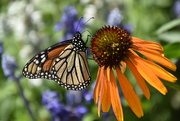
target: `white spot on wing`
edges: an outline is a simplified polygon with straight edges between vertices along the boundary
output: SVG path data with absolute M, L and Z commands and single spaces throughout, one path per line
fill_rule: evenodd
M 37 70 L 40 71 L 41 69 L 41 67 L 37 67 Z
M 34 62 L 37 64 L 39 64 L 39 61 L 37 60 Z
M 41 58 L 45 57 L 45 54 L 44 54 L 40 56 L 42 57 Z
M 41 63 L 44 63 L 45 59 L 46 60 L 45 56 L 41 61 Z

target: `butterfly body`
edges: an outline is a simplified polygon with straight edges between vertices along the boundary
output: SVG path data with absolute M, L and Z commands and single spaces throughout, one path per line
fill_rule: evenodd
M 86 57 L 86 52 L 87 48 L 83 40 L 81 35 L 78 31 L 75 36 L 70 40 L 63 41 L 56 44 L 47 48 L 40 52 L 31 59 L 25 66 L 22 73 L 26 77 L 32 79 L 43 78 L 53 80 L 66 89 L 73 90 L 81 90 L 85 88 L 89 85 L 90 79 L 90 73 Z

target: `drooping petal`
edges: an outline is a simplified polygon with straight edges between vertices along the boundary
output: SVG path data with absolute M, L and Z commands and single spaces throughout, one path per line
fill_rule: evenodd
M 100 67 L 98 71 L 97 80 L 97 81 L 94 91 L 94 100 L 97 105 L 98 103 L 98 115 L 100 118 L 100 114 L 102 99 L 102 95 L 104 90 L 104 86 L 103 81 L 105 76 L 104 75 L 104 66 L 102 67 Z
M 121 101 L 119 96 L 118 89 L 114 75 L 112 70 L 110 70 L 110 75 L 111 79 L 110 84 L 110 94 L 112 106 L 113 110 L 115 115 L 118 120 L 119 121 L 123 121 L 124 120 L 123 115 L 122 106 L 121 105 Z
M 174 71 L 176 70 L 176 68 L 175 64 L 173 64 L 170 60 L 165 57 L 161 56 L 161 55 L 156 53 L 152 51 L 142 50 L 138 48 L 136 48 L 134 49 L 148 58 L 159 63 L 160 64 Z
M 145 96 L 149 101 L 150 98 L 150 92 L 148 87 L 142 76 L 140 75 L 136 68 L 130 61 L 126 60 L 125 61 L 133 74 L 136 79 L 136 80 L 138 83 L 138 84 L 140 87 Z
M 100 76 L 102 76 L 101 67 L 100 69 L 99 67 L 97 76 L 96 80 L 96 84 L 94 90 L 94 100 L 95 104 L 97 104 L 99 95 L 100 85 L 101 87 L 100 83 L 101 79 L 100 81 Z
M 110 108 L 111 104 L 110 91 L 110 80 L 109 82 L 106 76 L 108 76 L 108 74 L 110 78 L 110 73 L 109 74 L 107 70 L 111 68 L 108 68 L 110 67 L 106 68 L 105 73 L 105 77 L 103 83 L 104 85 L 104 90 L 102 96 L 102 111 L 104 112 L 108 112 Z
M 138 56 L 133 55 L 129 55 L 129 57 L 137 69 L 138 71 L 141 75 L 146 81 L 160 92 L 165 95 L 167 93 L 167 89 L 166 88 L 163 84 L 159 79 L 149 67 L 147 67 L 147 66 L 142 60 L 141 62 L 139 58 L 136 57 Z
M 138 57 L 137 58 L 141 59 L 139 60 L 144 62 L 142 63 L 145 63 L 148 67 L 152 69 L 152 70 L 155 74 L 156 75 L 160 78 L 164 79 L 164 80 L 172 82 L 176 82 L 177 78 L 170 73 L 166 71 L 166 70 L 154 63 L 146 60 L 142 58 Z
M 130 83 L 124 75 L 119 68 L 120 67 L 116 67 L 116 70 L 119 82 L 123 93 L 125 98 L 126 98 L 127 101 L 129 105 L 132 110 L 136 115 L 138 117 L 142 117 L 144 115 L 143 112 L 140 100 L 139 98 L 133 89 L 132 85 Z

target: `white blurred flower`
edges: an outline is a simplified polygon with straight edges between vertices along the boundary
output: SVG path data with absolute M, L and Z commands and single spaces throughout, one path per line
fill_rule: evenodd
M 6 13 L 3 17 L 1 14 L 0 19 L 0 33 L 6 34 L 10 31 L 6 31 L 9 29 L 13 34 L 15 38 L 15 40 L 21 41 L 24 40 L 29 40 L 32 38 L 27 38 L 30 36 L 27 36 L 30 31 L 35 30 L 38 32 L 40 30 L 44 28 L 44 25 L 42 21 L 42 16 L 41 12 L 36 10 L 33 3 L 28 3 L 25 1 L 13 1 L 15 2 L 11 2 L 8 7 L 7 14 Z M 5 32 L 6 27 L 7 29 Z M 37 39 L 35 40 L 39 40 L 40 39 Z M 38 36 L 36 37 L 38 38 Z
M 28 39 L 29 37 L 30 42 L 36 45 L 39 43 L 38 38 L 37 32 L 35 30 L 31 30 L 28 34 Z
M 42 85 L 43 80 L 41 79 L 28 79 L 29 83 L 34 86 L 38 87 Z
M 29 60 L 29 56 L 33 51 L 33 49 L 31 45 L 24 45 L 22 49 L 21 49 L 19 53 L 19 57 L 23 60 L 28 58 Z
M 16 2 L 11 2 L 9 5 L 7 15 L 7 20 L 6 20 L 9 27 L 13 30 L 16 40 L 20 40 L 24 39 L 23 36 L 24 38 L 26 27 L 24 22 L 25 18 L 24 11 L 26 6 L 26 2 L 24 1 L 14 1 Z
M 19 15 L 23 13 L 27 3 L 24 1 L 13 1 L 15 2 L 11 2 L 9 5 L 7 14 L 12 16 Z
M 27 15 L 31 15 L 35 10 L 35 9 L 34 5 L 30 3 L 31 4 L 26 5 L 25 11 Z
M 42 15 L 40 11 L 35 11 L 32 13 L 31 20 L 32 18 L 32 23 L 38 26 L 38 28 L 42 29 L 44 27 L 43 24 L 42 19 Z
M 89 5 L 85 8 L 85 10 L 84 10 L 84 16 L 86 20 L 89 20 L 91 17 L 95 17 L 97 12 L 97 10 L 95 6 L 91 4 L 91 5 Z M 91 21 L 89 21 L 91 23 Z M 92 22 L 93 22 L 93 21 Z
M 90 2 L 90 0 L 79 0 L 82 2 L 80 3 L 86 4 Z

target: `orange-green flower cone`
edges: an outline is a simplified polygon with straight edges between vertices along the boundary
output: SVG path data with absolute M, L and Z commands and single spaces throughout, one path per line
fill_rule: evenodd
M 100 116 L 100 111 L 108 112 L 111 106 L 118 121 L 123 121 L 123 112 L 121 104 L 120 97 L 118 91 L 118 86 L 114 75 L 113 70 L 116 71 L 117 76 L 121 91 L 122 91 L 124 96 L 133 112 L 138 117 L 144 116 L 142 106 L 140 100 L 138 96 L 134 90 L 133 87 L 124 74 L 127 65 L 129 67 L 143 93 L 147 99 L 150 99 L 150 91 L 145 81 L 146 81 L 152 86 L 160 92 L 165 95 L 168 91 L 160 79 L 162 79 L 170 82 L 174 82 L 178 79 L 163 68 L 153 62 L 155 62 L 174 71 L 176 70 L 176 66 L 168 59 L 164 55 L 163 49 L 161 45 L 155 42 L 145 41 L 135 37 L 131 37 L 129 33 L 125 30 L 117 27 L 111 26 L 106 26 L 96 32 L 96 34 L 93 38 L 91 45 L 91 50 L 93 54 L 93 57 L 99 66 L 96 82 L 97 80 L 96 85 L 94 91 L 94 100 L 98 107 L 98 116 Z M 145 58 L 140 57 L 139 53 L 145 56 Z

